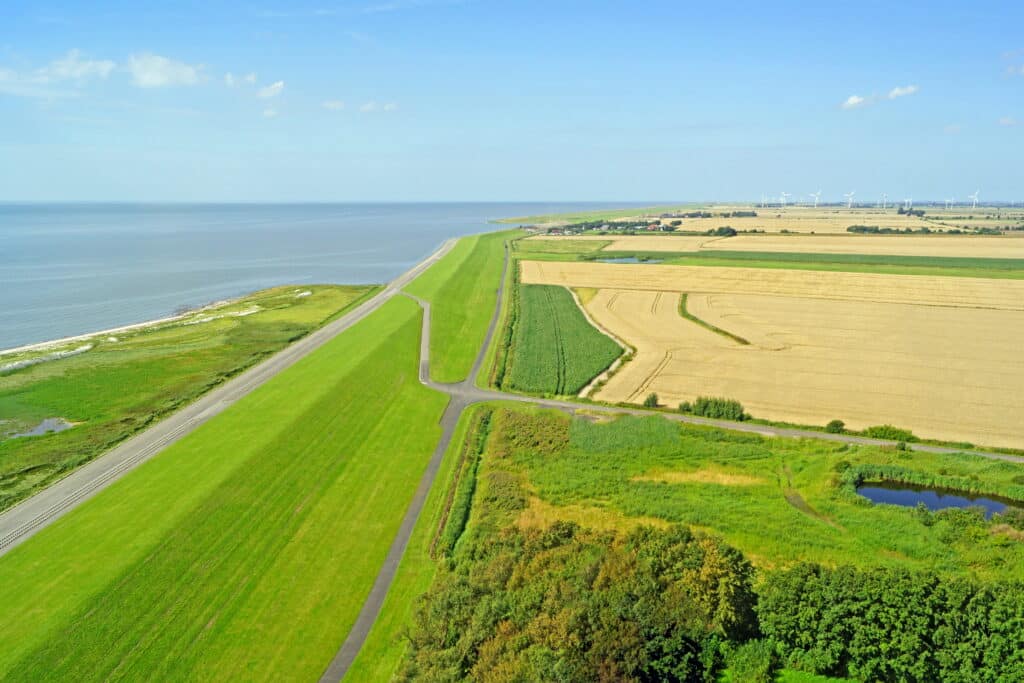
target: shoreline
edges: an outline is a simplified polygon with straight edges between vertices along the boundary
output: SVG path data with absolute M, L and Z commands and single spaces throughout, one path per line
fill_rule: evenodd
M 50 348 L 76 342 L 88 340 L 98 336 L 139 330 L 181 320 L 197 313 L 235 303 L 257 292 L 266 290 L 254 290 L 236 297 L 211 302 L 179 314 L 120 326 L 56 339 L 32 343 L 0 350 L 0 357 L 20 353 L 46 350 Z M 279 285 L 286 287 L 291 285 Z

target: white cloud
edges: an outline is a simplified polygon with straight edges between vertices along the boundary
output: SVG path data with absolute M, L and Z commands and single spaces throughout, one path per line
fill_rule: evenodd
M 1024 77 L 1024 64 L 1019 65 L 1012 65 L 1006 68 L 1009 75 L 1014 76 L 1020 76 Z
M 890 100 L 914 94 L 918 92 L 919 88 L 917 85 L 909 85 L 903 86 L 896 87 L 890 90 L 887 96 Z
M 368 101 L 360 106 L 359 110 L 364 113 L 383 112 L 393 112 L 398 110 L 398 103 L 392 102 L 381 104 L 375 101 Z
M 230 88 L 235 87 L 236 83 L 235 78 L 231 72 L 225 73 L 224 79 L 225 85 Z
M 79 50 L 73 48 L 63 57 L 53 61 L 47 67 L 37 70 L 36 75 L 40 82 L 70 81 L 83 82 L 93 78 L 106 79 L 117 65 L 111 60 L 93 60 L 85 58 Z
M 866 105 L 868 101 L 866 98 L 856 95 L 851 95 L 840 105 L 844 109 L 854 109 Z
M 1016 126 L 1020 123 L 1018 120 L 1012 117 L 1006 116 L 1008 117 L 1001 117 L 998 121 L 998 125 L 1008 127 Z
M 236 76 L 231 72 L 227 72 L 224 77 L 224 82 L 227 87 L 232 88 L 242 85 L 254 85 L 256 82 L 256 73 L 249 73 L 243 76 Z
M 276 109 L 268 108 L 263 111 L 263 116 L 266 118 L 273 118 L 277 117 L 278 113 Z
M 262 88 L 257 93 L 260 98 L 273 98 L 279 96 L 285 87 L 284 81 L 278 81 Z
M 130 56 L 128 62 L 128 69 L 132 75 L 133 81 L 136 86 L 144 88 L 150 88 L 194 85 L 200 82 L 202 65 L 191 65 L 150 53 L 143 53 Z
M 345 109 L 345 102 L 338 100 L 331 100 L 323 102 L 322 106 L 328 110 L 337 111 Z
M 962 126 L 959 124 L 947 124 L 943 129 L 946 134 L 959 134 L 962 130 Z
M 256 73 L 251 72 L 244 76 L 242 80 L 249 85 L 255 85 L 257 78 Z

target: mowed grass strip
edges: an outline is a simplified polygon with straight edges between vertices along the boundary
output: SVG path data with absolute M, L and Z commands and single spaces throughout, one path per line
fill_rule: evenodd
M 622 353 L 622 349 L 611 339 L 592 326 L 580 310 L 569 291 L 561 286 L 524 285 L 520 287 L 518 300 L 519 310 L 517 314 L 506 384 L 510 388 L 526 392 L 568 395 L 577 393 L 606 368 Z
M 219 680 L 315 679 L 324 669 L 349 630 L 371 585 L 439 435 L 437 422 L 447 398 L 419 385 L 416 369 L 421 314 L 413 302 L 397 298 L 371 316 L 0 561 L 0 676 L 11 680 L 184 679 Z M 204 481 L 212 469 L 214 485 Z
M 258 292 L 233 303 L 194 314 L 189 325 L 181 321 L 89 339 L 92 348 L 86 353 L 0 374 L 0 419 L 13 421 L 0 427 L 0 510 L 8 508 L 122 441 L 316 328 L 377 290 L 372 286 L 286 286 Z M 3 438 L 9 427 L 28 428 L 49 417 L 62 417 L 77 424 L 64 432 L 25 438 Z
M 440 526 L 460 455 L 466 445 L 469 429 L 478 413 L 490 409 L 478 404 L 464 412 L 450 445 L 445 454 L 438 477 L 428 497 L 381 611 L 367 639 L 344 679 L 346 683 L 387 681 L 393 678 L 405 655 L 408 643 L 404 635 L 411 622 L 417 598 L 428 590 L 439 566 L 431 556 L 431 546 Z
M 487 328 L 495 310 L 497 292 L 503 271 L 505 241 L 519 235 L 519 230 L 463 237 L 450 253 L 407 287 L 407 291 L 432 303 L 430 344 L 431 376 L 435 381 L 449 383 L 462 381 L 468 377 L 477 354 L 485 339 Z

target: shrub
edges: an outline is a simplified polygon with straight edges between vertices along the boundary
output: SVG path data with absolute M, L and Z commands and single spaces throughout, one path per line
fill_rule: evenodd
M 826 432 L 834 434 L 842 434 L 845 430 L 845 424 L 842 420 L 834 419 L 827 424 L 825 428 Z
M 865 436 L 873 438 L 902 442 L 915 442 L 919 439 L 909 430 L 898 428 L 893 425 L 882 425 L 869 427 L 863 431 Z
M 693 414 L 710 418 L 738 421 L 749 419 L 749 417 L 744 411 L 742 404 L 735 400 L 723 398 L 698 397 L 692 407 Z
M 780 662 L 773 643 L 767 640 L 760 639 L 748 641 L 731 652 L 726 661 L 733 681 L 747 683 L 772 683 L 780 669 Z
M 690 413 L 693 411 L 693 407 L 691 403 L 687 401 L 683 401 L 685 402 L 680 403 L 678 408 L 679 412 L 686 413 Z
M 659 402 L 659 396 L 655 393 L 648 394 L 643 403 L 644 407 L 653 408 L 658 406 Z

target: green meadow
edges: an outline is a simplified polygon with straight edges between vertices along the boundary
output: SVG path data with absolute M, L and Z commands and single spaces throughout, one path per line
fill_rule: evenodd
M 463 237 L 444 258 L 406 287 L 408 292 L 431 302 L 430 372 L 433 380 L 445 383 L 459 382 L 467 378 L 480 348 L 485 340 L 487 328 L 494 313 L 495 296 L 502 277 L 506 241 L 520 235 L 518 230 Z
M 222 307 L 195 313 L 183 320 L 91 339 L 92 348 L 85 353 L 42 363 L 0 374 L 0 413 L 7 422 L 0 424 L 0 511 L 64 475 L 167 414 L 195 400 L 205 392 L 313 330 L 378 290 L 374 287 L 311 286 L 307 287 L 282 287 L 259 292 Z M 5 434 L 30 428 L 45 418 L 61 417 L 76 425 L 65 431 L 32 437 L 4 438 Z M 0 365 L 10 362 L 8 357 L 0 357 Z
M 415 302 L 397 298 L 22 545 L 0 560 L 0 678 L 12 680 L 160 679 L 164 680 L 315 679 L 326 667 L 358 614 L 439 436 L 438 421 L 447 399 L 417 382 L 417 362 L 421 314 Z

